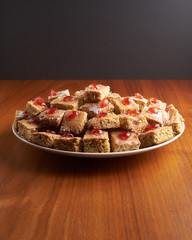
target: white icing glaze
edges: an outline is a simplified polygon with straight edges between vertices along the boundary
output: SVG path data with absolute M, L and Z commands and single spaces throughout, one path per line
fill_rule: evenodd
M 144 98 L 143 99 L 139 99 L 133 96 L 131 97 L 133 100 L 140 101 L 146 103 L 148 102 L 148 100 Z
M 67 88 L 66 90 L 60 91 L 57 92 L 57 94 L 58 98 L 62 98 L 66 96 L 70 96 L 69 90 Z
M 99 108 L 99 106 L 97 105 L 95 105 L 91 107 L 90 106 L 89 111 L 91 111 L 97 114 L 101 111 L 103 110 L 103 108 Z

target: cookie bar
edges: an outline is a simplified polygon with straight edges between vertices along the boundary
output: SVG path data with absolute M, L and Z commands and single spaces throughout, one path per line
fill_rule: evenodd
M 44 99 L 40 97 L 36 97 L 34 101 L 28 101 L 26 106 L 26 110 L 30 115 L 35 116 L 39 114 L 48 108 L 44 101 Z
M 110 137 L 111 151 L 114 152 L 128 151 L 133 150 L 138 150 L 140 146 L 140 142 L 137 134 L 133 132 L 121 131 L 113 131 L 111 132 L 110 133 Z
M 85 88 L 85 92 L 86 96 L 88 102 L 96 102 L 100 101 L 108 95 L 110 91 L 110 87 L 109 86 L 105 86 L 100 84 L 92 84 Z
M 30 120 L 22 119 L 24 120 L 19 120 L 18 123 L 18 132 L 20 136 L 27 140 L 31 142 L 32 138 L 32 135 L 33 133 L 38 131 L 38 122 L 34 121 L 36 120 L 28 119 Z
M 142 113 L 149 123 L 153 123 L 154 122 L 158 123 L 162 126 L 165 126 L 168 120 L 168 115 L 166 111 L 153 107 L 144 107 L 142 111 Z
M 53 133 L 51 133 L 52 131 L 48 132 L 36 132 L 32 133 L 32 135 L 31 142 L 36 144 L 42 146 L 50 148 L 53 148 L 54 146 L 54 139 L 59 138 L 60 136 L 60 135 Z
M 148 147 L 150 146 L 159 144 L 169 140 L 173 138 L 174 136 L 174 134 L 171 126 L 168 126 L 164 127 L 150 128 L 148 129 L 153 129 L 146 132 L 142 133 L 139 135 L 139 139 L 141 143 L 141 148 Z
M 182 132 L 183 126 L 182 127 L 182 122 L 184 121 L 182 116 L 180 115 L 178 111 L 174 106 L 175 105 L 171 104 L 166 108 L 166 112 L 168 113 L 169 117 L 168 125 L 173 127 L 173 131 L 176 135 Z
M 135 93 L 135 96 L 130 97 L 139 105 L 139 109 L 141 110 L 147 105 L 148 101 L 148 100 L 144 98 L 141 94 L 137 93 Z
M 31 115 L 26 111 L 16 110 L 15 115 L 14 124 L 14 128 L 17 132 L 18 130 L 18 121 L 24 119 L 30 119 L 31 117 Z
M 54 148 L 57 149 L 67 151 L 81 152 L 82 150 L 82 146 L 83 146 L 82 142 L 82 138 L 80 137 L 75 137 L 69 133 L 69 134 L 67 133 L 63 136 L 58 137 L 60 138 L 55 138 L 54 141 Z
M 70 96 L 70 93 L 68 89 L 65 90 L 56 92 L 57 91 L 51 90 L 51 94 L 52 95 L 48 96 L 48 101 L 49 103 L 55 99 L 58 98 L 62 99 L 63 98 L 66 96 Z
M 67 96 L 63 98 L 57 98 L 53 100 L 50 104 L 50 107 L 53 108 L 61 109 L 66 110 L 70 109 L 71 110 L 77 110 L 79 105 L 79 100 L 75 97 L 71 96 Z
M 78 100 L 79 102 L 78 108 L 79 107 L 86 103 L 87 101 L 87 99 L 85 91 L 81 90 L 80 91 L 76 91 L 74 95 Z
M 102 112 L 98 114 L 97 117 L 91 118 L 87 123 L 87 128 L 90 129 L 110 129 L 119 128 L 120 126 L 119 115 L 117 115 L 113 113 Z
M 114 105 L 115 109 L 116 110 L 114 110 L 116 114 L 121 114 L 125 113 L 129 110 L 139 110 L 139 105 L 136 103 L 135 103 L 133 99 L 129 97 L 126 97 L 122 98 L 118 98 L 112 99 L 112 104 Z
M 108 101 L 112 103 L 113 102 L 113 98 L 114 99 L 122 97 L 117 93 L 114 93 L 110 92 L 107 96 L 106 99 L 107 97 Z
M 65 111 L 63 110 L 52 108 L 49 109 L 39 114 L 38 117 L 39 122 L 40 126 L 46 129 L 53 128 L 58 128 L 60 125 Z
M 83 140 L 84 152 L 99 153 L 106 153 L 110 152 L 110 147 L 108 133 L 109 132 L 97 129 L 92 129 L 94 130 L 87 130 L 83 138 Z
M 87 103 L 81 106 L 79 109 L 80 110 L 87 112 L 88 116 L 88 118 L 92 118 L 97 116 L 100 112 L 107 112 L 109 113 L 114 111 L 114 107 L 107 99 L 103 99 L 103 100 L 97 103 Z
M 155 98 L 150 98 L 148 102 L 148 107 L 154 107 L 161 110 L 165 110 L 166 106 L 166 103 L 163 102 Z
M 87 113 L 82 111 L 74 111 L 68 110 L 66 111 L 65 111 L 61 125 L 60 132 L 60 134 L 62 134 L 66 132 L 70 132 L 76 135 L 79 135 L 83 133 L 87 120 Z
M 139 133 L 143 132 L 147 126 L 148 124 L 148 123 L 145 117 L 139 111 L 135 110 L 130 110 L 125 113 L 127 114 L 123 114 L 119 115 L 121 128 L 122 129 L 133 131 Z

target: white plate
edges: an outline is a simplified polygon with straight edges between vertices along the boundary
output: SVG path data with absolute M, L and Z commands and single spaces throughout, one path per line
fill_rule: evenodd
M 86 158 L 107 158 L 118 157 L 134 155 L 139 154 L 153 150 L 164 146 L 174 141 L 180 137 L 183 133 L 185 128 L 185 124 L 183 122 L 183 129 L 181 133 L 172 139 L 168 141 L 158 145 L 145 148 L 137 150 L 128 151 L 120 152 L 102 153 L 94 153 L 76 152 L 66 151 L 49 148 L 37 145 L 30 142 L 19 136 L 17 132 L 16 132 L 14 128 L 14 123 L 12 126 L 12 130 L 16 137 L 22 141 L 32 146 L 49 152 L 61 154 L 69 156 L 79 157 Z

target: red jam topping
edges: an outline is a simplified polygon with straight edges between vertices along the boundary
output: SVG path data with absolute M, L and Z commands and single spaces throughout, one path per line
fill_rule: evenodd
M 63 98 L 64 103 L 65 102 L 69 102 L 74 100 L 74 97 L 70 96 L 67 96 Z
M 34 101 L 34 104 L 37 105 L 42 106 L 46 106 L 46 105 L 43 98 L 41 97 L 36 97 Z
M 170 109 L 168 107 L 167 106 L 165 109 L 165 110 L 168 114 Z
M 46 112 L 49 114 L 53 114 L 57 111 L 56 110 L 55 108 L 51 108 Z
M 105 112 L 100 112 L 97 116 L 98 118 L 105 117 L 109 114 Z
M 66 116 L 67 120 L 69 120 L 73 119 L 80 114 L 78 113 L 80 112 L 74 111 L 71 112 L 67 114 L 69 115 Z
M 102 134 L 102 130 L 98 129 L 95 129 L 91 130 L 90 134 L 99 135 L 100 135 Z
M 51 130 L 46 130 L 46 133 L 49 133 L 56 134 L 55 131 Z
M 51 94 L 52 98 L 53 96 L 57 96 L 57 93 L 53 90 L 51 90 Z
M 98 90 L 99 88 L 100 87 L 96 84 L 92 84 L 92 86 L 91 84 L 92 88 Z
M 37 119 L 29 119 L 28 122 L 29 123 L 37 124 L 38 126 L 39 122 Z
M 140 115 L 140 112 L 136 110 L 130 110 L 126 112 L 126 114 L 131 116 Z
M 68 132 L 66 132 L 61 136 L 64 137 L 74 137 L 74 135 Z
M 102 108 L 106 107 L 109 103 L 110 102 L 106 99 L 103 99 L 100 103 L 100 108 Z
M 144 98 L 141 94 L 137 93 L 135 93 L 135 98 L 139 99 L 143 99 Z
M 129 105 L 131 102 L 130 98 L 127 97 L 123 99 L 122 102 L 124 105 Z
M 118 137 L 123 140 L 126 140 L 130 137 L 131 133 L 129 132 L 123 132 L 119 134 Z
M 151 107 L 149 108 L 148 108 L 147 112 L 154 114 L 157 114 L 158 113 L 158 109 L 156 108 Z
M 152 123 L 152 124 L 147 126 L 145 130 L 146 131 L 153 130 L 160 127 L 160 124 L 156 123 Z
M 158 104 L 159 102 L 159 100 L 154 98 L 152 98 L 151 101 L 153 104 Z

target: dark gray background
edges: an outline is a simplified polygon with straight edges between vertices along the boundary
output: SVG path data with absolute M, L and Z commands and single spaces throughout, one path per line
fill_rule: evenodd
M 124 78 L 192 78 L 192 0 L 165 0 L 161 1 L 137 0 L 130 1 L 126 0 L 112 1 L 107 0 L 63 1 L 27 1 L 3 0 L 0 5 L 0 25 L 1 29 L 0 42 L 0 79 L 91 79 Z

